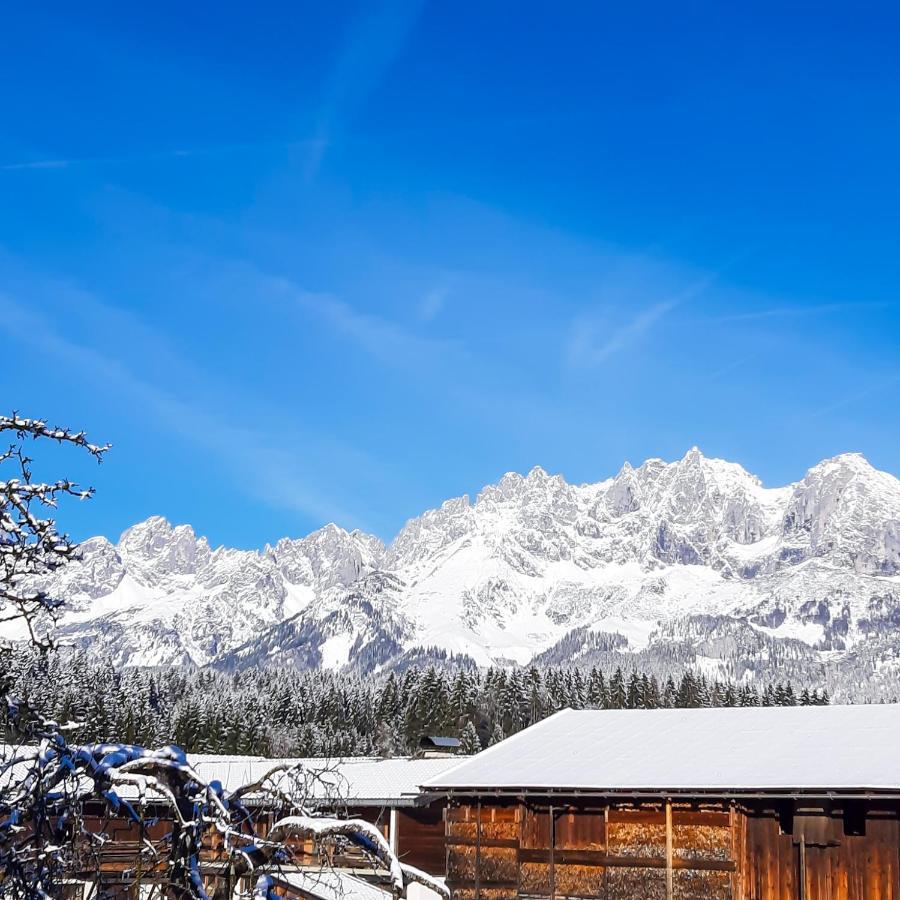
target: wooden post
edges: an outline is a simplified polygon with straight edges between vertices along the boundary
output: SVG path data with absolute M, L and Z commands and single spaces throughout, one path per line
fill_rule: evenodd
M 555 814 L 553 806 L 549 806 L 549 840 L 550 844 L 549 853 L 550 896 L 551 900 L 555 900 L 556 893 L 555 874 Z
M 671 799 L 667 799 L 665 807 L 666 819 L 666 894 L 667 900 L 673 900 L 674 894 L 673 863 L 674 850 L 673 841 L 673 830 L 672 807 Z
M 389 840 L 391 849 L 395 855 L 399 855 L 399 813 L 397 807 L 391 807 L 389 815 Z
M 734 800 L 729 803 L 729 825 L 731 840 L 731 856 L 735 863 L 735 868 L 732 873 L 731 878 L 731 885 L 732 897 L 736 898 L 742 896 L 741 892 L 740 870 L 741 864 L 739 860 L 739 845 L 737 833 L 737 821 L 738 823 Z
M 138 838 L 139 846 L 138 848 L 133 881 L 128 893 L 135 900 L 140 900 L 141 894 L 142 870 L 142 856 L 140 844 L 144 843 L 145 833 L 143 818 L 139 823 Z
M 798 891 L 799 900 L 806 900 L 807 896 L 807 883 L 806 848 L 805 835 L 801 834 L 799 846 L 799 868 L 800 872 L 799 879 L 799 893 Z
M 477 803 L 476 830 L 476 856 L 475 879 L 475 896 L 476 900 L 480 900 L 481 851 L 481 828 L 482 806 L 480 797 Z
M 450 819 L 449 812 L 451 808 L 451 801 L 444 806 L 442 813 L 442 817 L 444 824 L 444 847 L 445 873 L 448 878 L 450 875 L 450 844 L 447 838 L 451 837 L 450 828 Z
M 516 893 L 518 897 L 521 893 L 522 884 L 521 871 L 522 867 L 521 862 L 521 848 L 523 844 L 523 839 L 525 815 L 523 803 L 520 798 L 515 810 L 516 836 L 517 841 L 516 850 Z
M 609 804 L 608 801 L 604 807 L 603 815 L 604 817 L 604 842 L 603 847 L 605 855 L 609 856 Z M 609 886 L 609 866 L 604 866 L 603 877 L 603 881 L 604 897 L 608 896 Z

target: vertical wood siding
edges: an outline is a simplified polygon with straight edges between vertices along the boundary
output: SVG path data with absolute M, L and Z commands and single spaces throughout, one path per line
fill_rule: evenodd
M 446 874 L 445 826 L 441 804 L 432 804 L 431 806 L 399 810 L 397 815 L 398 833 L 398 854 L 401 861 L 434 875 L 441 876 Z
M 601 900 L 900 900 L 900 825 L 896 806 L 870 804 L 851 825 L 841 807 L 786 810 L 771 804 L 731 804 L 727 802 L 620 803 L 576 802 L 527 797 L 519 801 L 486 800 L 451 804 L 446 813 L 448 885 L 459 900 L 511 900 L 515 898 L 597 898 Z

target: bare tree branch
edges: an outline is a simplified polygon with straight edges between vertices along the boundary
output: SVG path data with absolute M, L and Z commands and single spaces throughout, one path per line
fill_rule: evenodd
M 134 837 L 134 867 L 121 875 L 139 887 L 143 881 L 159 888 L 160 895 L 187 900 L 232 899 L 234 880 L 260 869 L 255 896 L 274 897 L 272 873 L 291 863 L 309 839 L 318 847 L 323 866 L 332 857 L 326 846 L 348 843 L 386 873 L 393 893 L 400 896 L 409 882 L 425 883 L 446 897 L 446 891 L 421 871 L 403 867 L 378 828 L 362 820 L 320 815 L 323 800 L 336 809 L 341 782 L 334 770 L 278 765 L 256 781 L 229 793 L 217 782 L 204 780 L 179 747 L 167 746 L 154 750 L 126 743 L 69 744 L 64 726 L 43 716 L 27 702 L 9 696 L 8 684 L 0 684 L 5 711 L 6 756 L 0 760 L 0 899 L 33 900 L 62 896 L 65 880 L 77 879 L 102 882 L 104 855 L 117 848 L 111 832 L 129 828 Z M 40 579 L 78 556 L 78 548 L 49 515 L 64 497 L 87 499 L 94 493 L 66 479 L 47 481 L 32 478 L 32 461 L 25 451 L 27 442 L 47 440 L 80 448 L 101 462 L 110 445 L 90 444 L 84 432 L 48 426 L 46 422 L 13 415 L 0 417 L 0 432 L 10 432 L 15 440 L 0 456 L 0 580 L 0 621 L 23 620 L 35 647 L 48 648 L 51 640 L 36 629 L 54 621 L 60 602 L 40 588 Z M 259 826 L 276 812 L 282 816 L 265 831 Z
M 90 444 L 84 432 L 50 426 L 43 420 L 24 418 L 13 412 L 11 416 L 0 415 L 0 432 L 10 432 L 14 440 L 0 455 L 0 622 L 23 620 L 32 642 L 40 646 L 50 646 L 49 634 L 39 635 L 36 630 L 41 622 L 53 624 L 61 602 L 37 586 L 39 578 L 52 572 L 77 556 L 78 547 L 66 534 L 58 532 L 54 519 L 41 510 L 56 510 L 62 497 L 84 500 L 92 496 L 93 488 L 82 489 L 70 480 L 34 481 L 32 475 L 32 458 L 24 451 L 28 442 L 47 440 L 80 448 L 101 462 L 111 445 Z

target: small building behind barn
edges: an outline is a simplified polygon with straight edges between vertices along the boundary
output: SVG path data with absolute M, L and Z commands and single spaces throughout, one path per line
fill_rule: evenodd
M 447 883 L 455 900 L 512 900 L 519 897 L 567 897 L 630 900 L 900 900 L 900 707 L 893 705 L 660 710 L 564 710 L 427 781 L 423 790 L 446 794 Z
M 423 735 L 419 742 L 419 754 L 430 757 L 441 756 L 455 755 L 459 753 L 461 748 L 461 742 L 458 738 L 450 736 L 434 735 Z
M 241 797 L 259 836 L 265 837 L 276 820 L 295 812 L 294 801 L 302 802 L 303 808 L 326 819 L 361 819 L 378 827 L 401 862 L 440 879 L 445 875 L 446 855 L 443 809 L 447 798 L 436 792 L 422 790 L 419 785 L 458 763 L 460 757 L 404 758 L 275 759 L 262 757 L 189 754 L 188 760 L 205 783 L 218 783 L 227 794 L 247 786 L 258 786 Z M 87 798 L 82 809 L 86 833 L 100 837 L 76 848 L 65 900 L 170 896 L 166 891 L 167 871 L 147 864 L 146 850 L 151 845 L 165 861 L 167 843 L 173 830 L 172 809 L 165 803 L 152 801 L 141 806 L 147 822 L 142 830 L 125 814 L 112 814 L 106 802 Z M 226 897 L 250 897 L 259 874 L 271 876 L 278 896 L 322 900 L 391 900 L 392 892 L 386 873 L 374 865 L 371 857 L 351 841 L 340 841 L 326 847 L 311 837 L 289 840 L 289 857 L 274 867 L 253 870 L 233 880 L 228 873 L 220 834 L 209 832 L 200 853 L 200 876 L 211 895 L 227 883 Z M 438 900 L 438 895 L 419 884 L 409 885 L 409 900 Z M 137 788 L 120 787 L 117 795 L 132 802 L 138 799 Z
M 380 829 L 401 861 L 438 877 L 445 876 L 446 857 L 443 809 L 446 801 L 444 795 L 419 788 L 421 784 L 457 764 L 460 758 L 444 754 L 423 758 L 400 757 L 391 759 L 359 757 L 332 759 L 308 758 L 275 759 L 260 757 L 190 754 L 190 760 L 199 774 L 208 781 L 218 780 L 226 790 L 232 791 L 243 785 L 254 784 L 278 766 L 301 770 L 308 773 L 302 792 L 307 807 L 318 808 L 324 813 L 369 821 Z M 253 807 L 257 801 L 253 794 L 244 799 L 247 805 Z M 283 810 L 272 809 L 272 817 L 282 814 Z

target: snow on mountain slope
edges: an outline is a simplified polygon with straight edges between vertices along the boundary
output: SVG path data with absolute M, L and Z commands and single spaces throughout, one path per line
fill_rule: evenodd
M 85 543 L 83 561 L 58 572 L 49 586 L 69 602 L 59 630 L 63 641 L 110 651 L 122 665 L 209 663 L 230 667 L 271 662 L 371 669 L 427 647 L 469 656 L 481 664 L 528 661 L 576 635 L 623 634 L 632 653 L 680 651 L 703 643 L 705 666 L 720 659 L 728 671 L 741 671 L 743 653 L 776 659 L 773 642 L 794 648 L 811 665 L 838 666 L 847 658 L 858 668 L 868 652 L 884 683 L 893 685 L 894 649 L 900 654 L 900 480 L 872 468 L 862 456 L 850 453 L 818 464 L 796 484 L 771 490 L 737 464 L 705 457 L 695 448 L 673 464 L 652 459 L 635 468 L 626 463 L 615 477 L 595 484 L 573 485 L 536 467 L 526 476 L 511 473 L 481 491 L 474 503 L 462 496 L 409 521 L 387 548 L 375 537 L 329 525 L 300 540 L 284 539 L 260 552 L 212 548 L 187 525 L 174 527 L 156 516 L 127 530 L 116 546 L 99 537 Z

